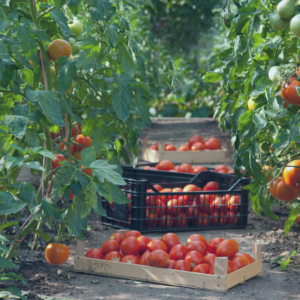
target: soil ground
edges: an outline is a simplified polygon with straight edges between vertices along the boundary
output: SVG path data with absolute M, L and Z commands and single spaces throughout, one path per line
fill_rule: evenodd
M 241 251 L 250 253 L 252 241 L 260 241 L 262 245 L 263 275 L 249 280 L 245 284 L 234 287 L 225 293 L 220 293 L 194 289 L 171 286 L 79 273 L 74 272 L 74 258 L 76 254 L 76 241 L 72 239 L 63 243 L 70 247 L 70 256 L 67 262 L 61 266 L 50 265 L 45 259 L 44 252 L 47 243 L 39 239 L 38 251 L 31 251 L 28 245 L 33 242 L 30 235 L 22 242 L 19 259 L 14 262 L 20 267 L 17 273 L 26 280 L 27 286 L 13 282 L 6 282 L 1 287 L 18 286 L 21 290 L 30 292 L 27 296 L 29 300 L 44 299 L 50 300 L 81 299 L 115 300 L 124 299 L 132 300 L 141 298 L 149 300 L 214 299 L 230 300 L 247 299 L 265 300 L 269 299 L 276 300 L 300 299 L 300 267 L 294 266 L 288 266 L 288 272 L 281 272 L 278 265 L 271 263 L 272 259 L 283 253 L 300 248 L 300 226 L 294 224 L 287 238 L 283 232 L 284 224 L 288 211 L 284 204 L 272 210 L 279 216 L 279 221 L 272 221 L 267 216 L 258 217 L 249 209 L 248 227 L 244 229 L 226 230 L 215 230 L 177 233 L 183 244 L 192 233 L 198 233 L 204 235 L 208 240 L 213 237 L 231 238 L 236 240 L 240 245 Z M 142 137 L 148 137 L 150 144 L 161 140 L 169 142 L 173 142 L 176 146 L 183 143 L 191 135 L 203 132 L 203 137 L 207 138 L 211 136 L 219 137 L 223 143 L 229 138 L 229 134 L 220 132 L 217 127 L 217 123 L 209 119 L 200 119 L 189 121 L 163 118 L 154 120 L 153 125 L 144 131 Z M 98 215 L 91 215 L 89 221 L 91 230 L 85 231 L 86 249 L 99 247 L 116 230 L 102 225 Z M 32 176 L 28 170 L 24 169 L 17 180 L 26 181 L 38 185 L 38 177 Z M 291 259 L 290 264 L 300 265 L 300 255 L 296 255 Z M 12 235 L 16 234 L 15 228 L 10 228 L 6 234 Z M 48 234 L 54 236 L 54 232 L 44 227 L 43 230 Z M 146 234 L 150 237 L 160 237 L 164 234 Z M 27 217 L 25 213 L 20 220 L 21 225 Z M 172 140 L 172 136 L 177 137 Z

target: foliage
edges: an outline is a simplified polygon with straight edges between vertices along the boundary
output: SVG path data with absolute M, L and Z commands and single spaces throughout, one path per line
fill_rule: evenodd
M 284 30 L 276 30 L 271 26 L 269 18 L 276 12 L 276 6 L 279 1 L 261 0 L 245 0 L 232 2 L 228 0 L 225 6 L 226 14 L 231 23 L 230 31 L 226 34 L 231 45 L 218 54 L 219 61 L 224 65 L 219 70 L 206 73 L 204 80 L 208 82 L 216 82 L 222 79 L 222 85 L 226 93 L 218 104 L 214 117 L 219 119 L 221 129 L 231 131 L 231 143 L 234 150 L 234 167 L 236 176 L 241 176 L 239 171 L 242 167 L 252 179 L 248 187 L 253 209 L 257 215 L 261 215 L 261 209 L 268 216 L 274 220 L 278 218 L 269 208 L 278 203 L 269 193 L 267 175 L 276 179 L 281 173 L 286 163 L 298 157 L 300 137 L 298 107 L 290 104 L 284 109 L 284 102 L 281 96 L 281 86 L 272 82 L 268 76 L 269 69 L 274 66 L 283 67 L 291 63 L 298 64 L 299 38 L 289 32 L 289 27 Z M 285 230 L 286 235 L 300 211 L 300 203 L 296 198 L 290 208 L 290 214 L 286 222 Z M 247 102 L 251 97 L 255 104 L 254 110 L 248 109 Z M 267 174 L 263 173 L 262 168 L 266 164 L 274 169 Z M 296 71 L 296 65 L 292 65 L 292 74 Z M 286 74 L 289 78 L 291 74 Z

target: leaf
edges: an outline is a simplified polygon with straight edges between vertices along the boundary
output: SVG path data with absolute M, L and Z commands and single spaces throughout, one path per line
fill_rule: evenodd
M 67 23 L 68 19 L 65 17 L 64 13 L 57 9 L 55 9 L 51 11 L 51 15 L 55 20 L 60 27 L 64 36 L 64 37 L 67 41 L 69 37 L 74 35 L 70 29 Z
M 8 129 L 10 133 L 14 135 L 16 138 L 21 139 L 23 138 L 26 132 L 27 125 L 28 121 L 28 118 L 22 116 L 12 115 L 5 115 L 3 119 L 3 121 L 5 125 Z
M 17 266 L 14 264 L 9 260 L 5 258 L 0 256 L 0 266 L 6 268 L 12 268 L 17 269 Z
M 65 60 L 61 64 L 59 67 L 58 73 L 59 77 L 58 82 L 58 87 L 59 93 L 64 94 L 70 87 L 76 75 L 76 62 L 77 61 L 66 58 L 64 58 Z M 60 63 L 60 59 L 58 59 L 58 63 Z
M 21 25 L 18 29 L 17 34 L 17 36 L 21 43 L 21 48 L 23 49 L 25 57 L 32 58 L 35 56 L 37 49 L 38 46 L 35 40 L 32 36 L 32 34 L 30 30 L 25 26 L 21 22 L 20 26 Z
M 119 174 L 115 171 L 117 167 L 116 165 L 112 165 L 108 164 L 106 160 L 97 160 L 90 164 L 90 167 L 94 169 L 93 170 L 96 176 L 101 183 L 104 183 L 105 181 L 106 180 L 116 185 L 124 185 L 126 184 L 120 174 Z
M 259 110 L 261 111 L 257 112 L 253 115 L 253 122 L 256 124 L 257 130 L 261 130 L 266 127 L 267 123 L 267 120 L 264 110 Z
M 52 238 L 46 234 L 40 229 L 37 229 L 33 231 L 40 236 L 44 241 L 49 242 Z
M 107 35 L 110 46 L 115 47 L 115 46 L 118 42 L 119 40 L 119 36 L 117 32 L 114 28 L 113 26 L 108 25 L 107 28 L 106 35 Z
M 114 110 L 119 118 L 123 121 L 125 122 L 129 114 L 129 105 L 132 104 L 133 94 L 131 88 L 128 83 L 130 83 L 131 79 L 124 73 L 123 72 L 120 76 L 116 73 L 115 72 L 114 78 L 114 82 L 118 85 L 117 89 L 113 92 L 112 97 L 113 106 Z
M 91 180 L 87 187 L 87 193 L 85 199 L 85 203 L 82 210 L 81 214 L 81 218 L 83 218 L 87 217 L 90 213 L 92 209 L 96 209 L 97 207 L 97 203 L 98 201 L 96 191 L 96 187 L 95 183 Z
M 51 216 L 52 218 L 55 214 L 55 208 L 52 204 L 52 202 L 50 198 L 46 197 L 44 197 L 44 199 L 42 201 L 42 209 L 44 210 L 45 214 Z
M 5 245 L 1 244 L 0 245 L 0 250 L 3 251 L 9 251 L 9 250 Z M 0 278 L 0 280 L 1 280 L 1 279 Z
M 25 136 L 25 140 L 26 144 L 30 147 L 38 147 L 40 143 L 38 137 L 37 132 L 33 129 L 27 129 Z
M 81 5 L 81 0 L 68 0 L 66 1 L 69 8 L 74 15 L 77 15 L 79 13 L 80 3 Z
M 13 222 L 8 221 L 6 222 L 0 226 L 0 229 L 1 231 L 5 229 L 6 228 L 13 226 L 15 226 L 19 227 L 19 223 L 17 221 Z M 0 240 L 1 242 L 4 240 Z M 2 235 L 1 237 L 3 237 Z M 6 241 L 8 241 L 7 239 Z
M 109 202 L 111 203 L 114 202 L 118 204 L 126 204 L 131 202 L 127 197 L 122 190 L 111 183 L 107 181 L 103 184 L 97 189 L 97 192 Z
M 0 236 L 0 242 L 7 242 L 10 240 L 5 237 L 6 236 L 0 235 Z
M 220 81 L 223 78 L 221 74 L 216 73 L 212 72 L 207 72 L 203 78 L 203 81 L 206 82 L 210 82 L 212 83 Z
M 110 2 L 107 0 L 100 0 L 102 1 L 96 0 L 91 0 L 90 12 L 92 19 L 96 22 L 98 22 L 102 20 L 107 13 L 111 6 Z
M 42 171 L 44 171 L 45 170 L 40 163 L 41 162 L 36 161 L 32 161 L 30 162 L 24 163 L 25 166 L 31 169 Z
M 10 272 L 5 275 L 12 277 L 13 278 L 15 278 L 19 280 L 25 285 L 26 285 L 26 283 L 23 278 L 19 276 L 13 272 Z
M 57 211 L 55 214 L 55 220 L 60 221 L 61 221 L 66 217 L 68 213 L 68 209 L 64 209 Z
M 38 151 L 39 154 L 45 157 L 52 159 L 57 160 L 57 159 L 53 153 L 47 150 L 43 150 L 45 149 Z
M 299 204 L 295 204 L 297 203 L 293 204 L 292 209 L 291 209 L 288 217 L 285 223 L 285 225 L 284 230 L 286 235 L 288 236 L 288 234 L 292 225 L 293 225 L 297 217 L 300 212 L 300 209 Z
M 117 47 L 119 55 L 120 53 L 121 59 L 121 66 L 125 73 L 132 78 L 133 78 L 136 72 L 135 65 L 133 58 L 132 58 L 124 44 L 118 44 Z
M 27 297 L 24 296 L 21 290 L 20 290 L 16 287 L 9 287 L 4 290 L 7 291 L 13 294 L 14 295 L 18 296 L 21 300 L 27 300 Z
M 105 210 L 102 205 L 102 201 L 100 200 L 98 200 L 97 207 L 96 209 L 93 209 L 94 212 L 101 216 L 102 216 L 106 217 L 107 215 Z
M 29 203 L 33 203 L 35 198 L 35 190 L 34 186 L 26 182 L 21 182 L 18 187 L 19 191 L 19 196 L 24 200 Z
M 289 254 L 289 256 L 285 261 L 280 264 L 280 270 L 283 271 L 288 271 L 287 266 L 289 263 L 292 257 L 298 253 L 298 251 L 293 251 L 293 252 Z
M 250 167 L 252 171 L 253 176 L 259 181 L 263 183 L 267 180 L 266 179 L 264 175 L 261 171 L 261 168 L 257 162 L 256 163 L 255 151 L 254 147 L 251 147 L 249 153 L 249 157 Z
M 12 213 L 16 213 L 22 210 L 27 204 L 26 202 L 20 201 L 16 198 L 10 193 L 6 192 L 0 192 L 0 202 L 1 200 L 0 207 L 0 215 L 8 215 Z
M 83 68 L 91 63 L 100 56 L 100 49 L 99 42 L 95 39 L 91 37 L 85 41 L 91 43 L 87 45 L 83 45 L 79 54 L 77 63 L 77 67 L 78 69 Z
M 265 76 L 264 75 L 258 82 L 256 86 L 254 91 L 251 92 L 251 96 L 254 97 L 264 92 L 266 89 L 274 84 L 270 79 Z
M 95 149 L 93 147 L 89 147 L 84 149 L 81 151 L 82 160 L 81 161 L 81 165 L 83 165 L 85 167 L 89 167 L 92 162 L 96 161 L 96 156 Z

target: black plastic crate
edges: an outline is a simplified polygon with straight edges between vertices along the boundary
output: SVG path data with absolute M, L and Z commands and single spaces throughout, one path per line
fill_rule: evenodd
M 160 171 L 154 172 L 133 168 L 129 166 L 123 166 L 123 176 L 127 186 L 120 187 L 132 202 L 127 205 L 123 205 L 114 203 L 111 205 L 104 199 L 102 199 L 104 207 L 108 217 L 102 217 L 102 223 L 120 229 L 127 228 L 145 233 L 150 232 L 190 231 L 195 230 L 215 229 L 244 228 L 247 226 L 248 216 L 248 191 L 241 188 L 250 183 L 248 178 L 238 179 L 235 175 L 218 173 L 211 171 L 203 171 L 195 175 L 191 174 Z M 159 192 L 152 186 L 159 183 L 164 189 L 168 188 L 172 189 L 176 187 L 183 188 L 188 184 L 192 184 L 198 187 L 203 188 L 205 184 L 212 181 L 218 182 L 219 187 L 219 191 L 171 192 Z M 164 207 L 163 203 L 164 198 L 171 199 L 175 199 L 172 207 Z M 232 205 L 224 204 L 224 197 L 231 198 Z M 215 202 L 212 205 L 210 200 L 219 200 L 219 203 Z M 150 188 L 153 192 L 147 192 Z M 163 216 L 164 210 L 167 211 Z M 173 223 L 170 227 L 167 226 Z M 148 202 L 152 199 L 151 203 Z

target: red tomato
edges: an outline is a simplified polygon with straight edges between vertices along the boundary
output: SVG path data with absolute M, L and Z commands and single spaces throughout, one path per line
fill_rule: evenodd
M 137 238 L 143 235 L 138 231 L 132 230 L 127 232 L 126 232 L 124 236 L 124 239 L 128 237 L 132 237 Z
M 52 159 L 52 165 L 51 170 L 53 170 L 61 166 L 63 166 L 59 163 L 66 160 L 67 162 L 67 159 L 61 154 L 55 154 L 56 159 L 57 157 L 56 161 L 55 159 Z
M 73 127 L 72 128 L 71 137 L 75 137 L 77 134 L 77 127 L 75 126 Z
M 209 223 L 209 217 L 208 215 L 204 213 L 203 215 L 201 214 L 198 219 L 198 226 L 207 226 Z
M 61 151 L 66 150 L 64 151 L 68 151 L 68 149 L 67 145 L 62 142 L 60 142 L 59 145 L 59 150 Z M 75 148 L 75 146 L 73 145 L 69 145 L 71 155 L 73 152 L 74 154 Z M 63 140 L 66 141 L 66 139 Z
M 172 194 L 167 196 L 166 195 L 162 195 L 161 197 L 161 201 L 166 204 L 167 203 L 167 199 L 168 197 L 168 201 L 172 199 L 173 199 L 173 195 Z M 169 188 L 164 188 L 166 189 L 163 189 L 159 192 L 164 193 L 173 193 L 173 190 Z
M 71 190 L 70 189 L 70 193 L 69 200 L 73 200 L 75 195 L 73 194 Z
M 224 213 L 222 212 L 220 213 L 216 211 L 211 215 L 210 214 L 211 219 L 210 217 L 210 224 L 219 225 L 221 226 L 227 223 L 228 222 L 228 218 L 226 218 Z
M 204 186 L 203 191 L 213 191 L 217 190 L 215 191 L 219 190 L 219 186 L 217 182 L 212 181 L 210 182 L 209 182 Z
M 183 192 L 183 189 L 179 188 L 175 188 L 171 190 L 175 193 L 178 192 Z M 174 195 L 173 194 L 172 199 L 179 199 L 177 198 L 181 196 Z
M 235 264 L 230 260 L 228 260 L 228 269 L 227 273 L 229 274 L 237 270 L 237 268 Z
M 299 192 L 300 190 L 299 177 L 300 179 L 300 160 L 296 160 L 289 162 L 285 167 L 282 173 L 283 180 L 285 184 L 288 188 Z
M 188 147 L 189 149 L 189 144 L 190 143 L 186 142 L 182 145 Z
M 239 246 L 238 244 L 235 240 L 231 239 L 227 239 L 227 240 L 222 241 L 218 246 L 216 250 L 216 255 L 220 257 L 226 257 L 230 258 L 236 255 L 236 252 L 237 254 L 239 250 Z
M 126 255 L 135 255 L 140 252 L 140 249 L 141 247 L 139 242 L 136 238 L 132 237 L 126 237 L 121 243 L 120 248 L 123 254 Z
M 179 172 L 179 169 L 180 165 L 176 165 L 174 168 L 174 170 L 175 172 Z
M 211 253 L 207 253 L 204 257 L 204 263 L 209 265 L 212 266 L 215 264 L 215 259 L 217 256 L 215 254 Z
M 174 270 L 189 271 L 189 272 L 191 271 L 191 267 L 189 263 L 184 260 L 180 260 L 176 261 L 173 268 Z
M 250 264 L 255 262 L 255 259 L 250 255 L 246 253 L 238 253 L 234 256 L 242 256 L 248 259 Z
M 171 199 L 173 200 L 169 200 L 167 204 L 167 214 L 173 216 L 171 217 L 175 217 L 179 215 L 182 211 L 182 206 L 180 204 L 178 199 Z
M 210 206 L 210 199 L 211 195 L 200 195 L 199 199 L 200 200 L 196 201 L 195 206 L 196 204 L 199 210 L 200 214 L 201 217 L 201 213 L 205 212 L 204 213 L 206 214 L 211 213 L 213 210 L 213 206 Z
M 178 260 L 184 260 L 185 257 L 188 252 L 186 247 L 184 245 L 178 244 L 174 246 L 173 246 L 170 251 L 169 254 L 170 259 L 173 260 L 177 261 Z
M 148 258 L 149 264 L 154 267 L 164 268 L 168 266 L 170 261 L 168 253 L 162 250 L 155 250 L 151 252 Z
M 199 142 L 204 143 L 204 142 L 203 138 L 199 135 L 194 135 L 189 139 L 188 144 L 189 142 L 189 147 L 191 148 L 193 144 Z
M 138 258 L 138 262 L 140 260 L 141 256 L 141 254 L 139 253 L 136 255 L 134 256 Z
M 234 174 L 235 173 L 233 169 L 230 169 L 228 172 L 228 174 Z
M 169 266 L 168 264 L 167 269 L 173 269 L 176 262 L 175 260 L 170 260 L 169 262 Z
M 164 160 L 160 162 L 156 165 L 156 169 L 159 170 L 170 171 L 168 170 L 174 169 L 175 166 L 174 165 L 171 161 L 165 160 Z
M 134 264 L 139 264 L 139 260 L 136 256 L 132 255 L 127 255 L 125 256 L 121 259 L 122 264 L 123 263 Z
M 191 147 L 191 150 L 194 151 L 198 151 L 205 150 L 205 144 L 200 142 L 196 142 L 198 143 L 194 143 Z
M 236 269 L 240 269 L 250 264 L 250 261 L 248 259 L 243 256 L 234 256 L 231 260 L 235 265 L 238 268 Z
M 208 171 L 206 170 L 208 169 L 203 166 L 196 166 L 194 167 L 193 168 L 195 174 L 196 174 L 202 171 Z
M 221 141 L 219 139 L 215 138 L 210 138 L 206 143 L 205 141 L 205 145 L 206 149 L 211 150 L 216 150 L 221 149 Z
M 89 176 L 92 176 L 93 172 L 93 169 L 88 169 L 90 168 L 84 169 L 86 167 L 82 166 L 81 167 L 82 170 L 83 168 L 82 172 Z
M 216 250 L 219 244 L 223 241 L 225 240 L 219 237 L 217 237 L 212 239 L 211 239 L 208 244 L 208 247 L 207 248 L 209 252 L 215 254 L 216 252 Z
M 191 242 L 192 241 L 199 241 L 203 243 L 207 246 L 208 245 L 207 241 L 202 235 L 198 234 L 192 234 L 187 240 L 187 244 Z
M 204 259 L 201 253 L 195 250 L 194 250 L 187 253 L 184 260 L 188 262 L 193 269 L 195 266 L 200 264 L 203 263 Z
M 158 145 L 155 144 L 155 145 L 150 146 L 150 149 L 157 151 L 158 151 Z
M 148 249 L 149 247 L 150 252 L 151 252 L 155 250 L 162 250 L 166 252 L 167 253 L 168 253 L 168 249 L 164 242 L 163 242 L 160 240 L 151 240 L 147 245 Z
M 157 218 L 157 214 L 155 212 L 151 211 L 148 209 L 146 209 L 146 227 L 148 227 L 153 228 L 158 226 L 159 222 L 159 220 Z
M 195 225 L 197 225 L 199 215 L 199 211 L 197 207 L 191 206 L 189 208 L 188 206 L 187 214 L 188 220 L 188 224 L 191 224 L 194 219 L 195 221 Z
M 192 270 L 192 272 L 195 272 L 205 274 L 209 274 L 211 267 L 210 265 L 203 263 L 205 264 L 200 264 L 195 266 Z
M 139 264 L 142 265 L 150 266 L 149 261 L 148 263 L 148 258 L 151 252 L 148 250 L 145 252 L 144 252 L 140 259 Z
M 239 210 L 239 196 L 234 196 L 230 197 L 230 198 L 226 204 L 228 205 L 228 207 L 232 212 L 237 213 Z
M 225 221 L 226 221 L 225 223 L 233 224 L 237 225 L 238 224 L 238 220 L 239 220 L 238 216 L 233 213 L 234 212 L 228 211 L 227 211 L 225 215 Z
M 296 80 L 291 80 L 291 81 L 285 84 L 284 86 L 285 87 L 281 89 L 282 97 L 289 103 L 298 106 L 300 105 L 300 98 L 299 96 L 296 88 L 299 87 L 300 87 L 300 82 Z
M 161 239 L 162 243 L 163 241 L 164 243 L 167 247 L 168 251 L 169 251 L 176 245 L 182 244 L 181 243 L 179 238 L 176 234 L 172 233 L 168 233 L 164 235 Z
M 158 217 L 160 217 L 166 213 L 166 204 L 159 200 L 156 201 L 156 206 L 155 210 Z
M 183 145 L 179 147 L 178 150 L 179 151 L 190 151 L 190 148 L 185 145 Z
M 73 154 L 73 157 L 78 160 L 81 160 L 82 159 L 81 152 L 77 150 L 75 150 Z
M 86 254 L 85 253 L 85 257 L 97 259 L 103 259 L 103 254 L 100 248 L 98 249 L 92 249 L 88 250 Z
M 182 212 L 178 214 L 175 220 L 176 224 L 175 222 L 175 226 L 180 227 L 185 227 L 187 223 L 187 215 L 184 213 Z
M 104 258 L 102 259 L 110 261 L 120 262 L 121 258 L 121 257 L 120 253 L 116 251 L 113 251 L 108 253 L 104 256 Z
M 165 147 L 165 151 L 176 151 L 177 150 L 175 146 L 170 144 Z
M 121 259 L 124 255 L 122 252 L 120 248 L 119 252 Z
M 193 250 L 200 252 L 204 257 L 207 253 L 207 248 L 206 244 L 200 241 L 190 241 L 187 245 L 186 247 L 188 252 L 193 251 L 195 251 Z
M 269 186 L 269 190 L 272 196 L 275 198 L 285 202 L 289 202 L 294 200 L 297 196 L 299 191 L 289 188 L 285 183 L 282 178 L 283 177 L 279 177 L 276 181 L 271 181 Z
M 152 186 L 156 189 L 156 190 L 160 192 L 163 188 L 159 185 L 156 184 Z
M 90 147 L 92 142 L 91 138 L 87 136 L 88 137 L 84 137 L 84 135 L 80 134 L 75 138 L 74 142 L 83 146 L 85 147 L 82 147 L 75 145 L 75 148 L 80 151 L 82 151 L 86 147 Z
M 221 170 L 225 170 L 227 174 L 229 170 L 227 166 L 223 165 L 220 165 L 215 168 L 215 172 L 219 172 Z
M 161 215 L 160 223 L 160 227 L 166 227 L 164 226 L 171 227 L 172 227 L 174 223 L 174 221 L 170 215 L 163 215 L 162 217 Z M 166 218 L 167 220 L 167 226 L 166 223 Z
M 148 237 L 144 236 L 141 236 L 137 237 L 138 242 L 139 240 L 140 245 L 141 249 L 140 247 L 140 252 L 138 253 L 142 254 L 148 250 L 149 250 L 148 246 L 147 245 L 150 241 L 150 239 Z
M 214 266 L 212 266 L 209 273 L 210 275 L 214 275 Z
M 181 164 L 178 169 L 178 172 L 185 173 L 189 173 L 193 174 L 194 172 L 194 171 L 191 165 L 186 163 L 182 164 Z
M 123 236 L 122 235 L 118 233 L 116 233 L 112 234 L 109 238 L 109 240 L 115 240 L 118 242 L 119 246 L 123 240 Z
M 229 208 L 227 204 L 229 202 L 227 201 L 226 203 L 226 198 L 224 196 L 221 198 L 217 196 L 213 202 L 211 204 L 213 207 L 215 211 L 219 211 L 220 208 L 220 212 L 225 213 L 227 212 Z
M 190 185 L 185 186 L 183 190 L 183 192 L 198 192 L 200 191 L 198 187 L 192 184 L 188 184 Z M 192 205 L 194 201 L 194 197 L 195 199 L 197 198 L 198 200 L 199 196 L 200 195 L 184 195 L 184 199 L 186 202 L 187 200 L 189 204 Z
M 115 240 L 111 240 L 111 239 L 107 241 L 102 244 L 101 248 L 103 255 L 105 255 L 110 252 L 115 251 L 117 251 L 117 253 L 120 249 L 119 243 Z

